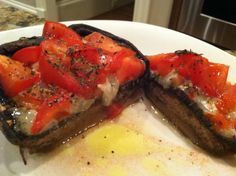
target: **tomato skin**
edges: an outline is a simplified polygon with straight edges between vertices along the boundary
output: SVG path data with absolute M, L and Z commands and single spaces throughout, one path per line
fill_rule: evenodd
M 120 84 L 123 84 L 138 77 L 140 74 L 144 72 L 144 66 L 140 61 L 135 58 L 129 57 L 125 57 L 122 62 L 121 67 L 117 72 L 117 77 L 119 81 Z
M 26 65 L 30 65 L 38 61 L 41 51 L 41 47 L 39 46 L 29 46 L 31 47 L 27 47 L 19 50 L 15 53 L 14 54 L 12 57 L 12 59 L 19 61 L 26 64 Z
M 73 74 L 69 72 L 65 72 L 62 70 L 58 69 L 53 66 L 53 62 L 49 61 L 52 59 L 48 56 L 42 56 L 40 59 L 39 64 L 39 68 L 41 75 L 42 79 L 45 83 L 50 84 L 56 85 L 62 88 L 79 95 L 87 99 L 90 98 L 91 98 L 97 94 L 94 91 L 94 87 L 90 87 L 89 85 L 82 85 L 80 82 L 81 79 L 79 80 L 76 79 Z M 54 59 L 53 57 L 52 61 Z
M 101 35 L 103 34 L 96 32 L 94 32 L 89 35 L 87 35 L 84 39 L 88 44 L 89 45 L 94 46 L 92 47 L 100 48 L 104 50 L 108 51 L 112 53 L 121 51 L 122 49 L 122 47 L 120 46 L 110 38 L 105 36 L 106 35 Z
M 32 74 L 32 73 L 31 69 L 23 65 L 23 63 L 13 60 L 10 59 L 4 56 L 0 56 L 0 83 L 6 95 L 10 97 L 14 97 L 15 96 L 20 92 L 30 87 L 34 84 L 40 80 L 40 75 L 36 73 L 37 74 Z
M 216 105 L 219 111 L 223 114 L 227 114 L 233 111 L 235 111 L 236 103 L 236 84 L 232 85 L 228 83 L 225 87 L 224 93 L 221 94 L 217 101 Z
M 13 98 L 16 100 L 16 101 L 21 103 L 21 105 L 27 108 L 33 109 L 37 109 L 43 102 L 43 100 L 39 98 L 38 97 L 33 95 L 29 93 L 25 94 L 19 94 Z
M 127 48 L 123 48 L 123 49 L 115 54 L 106 68 L 106 71 L 110 74 L 115 74 L 120 84 L 123 84 L 135 78 L 136 78 L 144 72 L 145 67 L 141 60 L 135 57 L 135 52 Z
M 166 54 L 162 54 L 150 56 L 147 57 L 150 62 L 150 66 L 151 70 L 158 71 L 158 74 L 162 75 L 160 76 L 165 76 L 169 73 L 170 73 L 172 69 L 176 67 L 178 63 L 176 63 L 176 55 L 173 53 L 170 53 Z
M 70 114 L 71 109 L 70 96 L 69 97 L 66 93 L 60 94 L 62 93 L 55 95 L 54 95 L 45 100 L 41 106 L 39 108 L 37 112 L 37 114 L 32 126 L 31 131 L 32 135 L 37 134 L 52 121 L 54 120 L 58 120 L 65 117 Z
M 199 55 L 193 53 L 189 53 L 180 55 L 173 53 L 169 53 L 167 54 L 162 54 L 154 56 L 149 56 L 148 58 L 150 61 L 151 69 L 155 71 L 162 76 L 165 76 L 173 70 L 175 69 L 178 73 L 186 79 L 191 81 L 194 85 L 198 87 L 205 93 L 210 96 L 215 97 L 219 96 L 223 91 L 226 84 L 227 77 L 228 73 L 228 69 L 229 67 L 223 64 L 210 63 L 207 59 Z
M 120 103 L 114 103 L 108 107 L 107 106 L 106 116 L 107 114 L 107 119 L 111 119 L 110 120 L 115 118 L 116 117 L 122 112 L 124 108 L 122 104 Z
M 47 21 L 46 21 L 44 25 L 43 32 L 43 36 L 48 39 L 57 39 L 62 40 L 66 42 L 68 46 L 77 45 L 82 45 L 82 41 L 80 37 L 76 32 L 69 28 L 65 25 L 57 22 Z
M 213 115 L 211 114 L 206 114 L 207 117 L 212 121 L 213 121 L 215 126 L 221 129 L 226 129 L 230 127 L 230 121 L 227 119 L 226 119 L 224 114 L 218 113 Z

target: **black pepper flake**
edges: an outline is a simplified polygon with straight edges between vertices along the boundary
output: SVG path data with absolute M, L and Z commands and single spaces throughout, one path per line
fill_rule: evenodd
M 90 165 L 91 164 L 88 160 L 87 163 L 87 165 Z
M 114 154 L 115 153 L 112 149 L 111 153 Z
M 31 70 L 31 75 L 35 75 L 35 71 L 33 70 Z

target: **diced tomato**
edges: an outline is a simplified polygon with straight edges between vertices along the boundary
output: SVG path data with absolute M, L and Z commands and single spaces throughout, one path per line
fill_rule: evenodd
M 209 82 L 211 86 L 210 89 L 206 90 L 210 96 L 211 95 L 214 96 L 214 95 L 218 96 L 221 95 L 224 90 L 227 81 L 229 66 L 227 66 L 223 64 L 210 63 L 209 67 L 208 68 L 208 79 L 206 83 L 207 84 L 209 85 Z
M 209 62 L 206 58 L 193 54 L 188 54 L 186 55 L 180 56 L 181 61 L 182 61 L 181 65 L 178 69 L 177 67 L 179 73 L 186 78 L 191 80 L 194 85 L 198 86 L 201 90 L 209 95 L 214 97 L 219 96 L 222 92 L 226 83 L 228 71 L 228 66 L 222 64 L 218 64 Z
M 107 64 L 108 64 L 106 69 L 109 70 L 110 73 L 114 73 L 117 72 L 117 71 L 121 66 L 123 59 L 127 57 L 134 57 L 135 53 L 135 52 L 127 48 L 122 48 L 122 50 L 119 50 L 121 51 L 115 53 L 112 57 Z
M 76 79 L 71 75 L 67 72 L 64 72 L 60 70 L 53 66 L 53 63 L 51 62 L 49 57 L 41 57 L 39 63 L 39 68 L 41 75 L 42 79 L 45 83 L 50 84 L 56 85 L 58 86 L 74 93 L 79 93 L 77 92 L 82 91 L 80 86 Z M 86 96 L 85 94 L 84 96 Z
M 41 55 L 49 56 L 52 60 L 50 60 L 50 62 L 55 64 L 55 66 L 59 64 L 60 65 L 60 69 L 69 69 L 71 64 L 71 57 L 70 59 L 67 55 L 68 48 L 65 43 L 65 42 L 59 40 L 53 39 L 49 40 L 44 40 L 40 45 L 42 49 L 42 51 Z
M 120 84 L 123 84 L 128 81 L 136 78 L 144 72 L 144 64 L 139 59 L 135 57 L 135 52 L 129 49 L 125 48 L 123 48 L 123 49 L 115 54 L 110 62 L 106 68 L 107 73 L 108 72 L 116 75 Z
M 41 53 L 41 47 L 39 46 L 29 46 L 31 47 L 27 47 L 19 50 L 12 56 L 12 59 L 19 61 L 28 65 L 30 65 L 38 61 L 40 53 Z
M 125 57 L 122 62 L 121 67 L 117 72 L 117 77 L 119 81 L 120 84 L 122 84 L 130 80 L 132 80 L 136 78 L 141 75 L 144 71 L 144 64 L 142 64 L 140 60 L 137 60 L 137 58 L 129 57 Z
M 43 36 L 48 39 L 57 39 L 65 41 L 68 45 L 68 46 L 77 45 L 82 45 L 82 41 L 80 37 L 76 32 L 69 28 L 65 25 L 60 23 L 50 21 L 46 21 L 44 25 L 43 32 Z
M 78 72 L 76 72 L 72 70 L 66 71 L 63 69 L 63 65 L 60 60 L 60 58 L 54 58 L 47 55 L 42 55 L 39 62 L 39 69 L 41 73 L 42 78 L 45 83 L 50 84 L 56 85 L 69 91 L 77 94 L 85 98 L 91 98 L 96 95 L 97 92 L 95 91 L 96 87 L 96 79 L 94 74 L 94 81 L 91 77 L 87 77 L 83 72 L 76 71 Z M 79 67 L 78 66 L 78 70 L 83 68 Z M 71 68 L 75 70 L 77 69 L 75 68 Z
M 216 97 L 220 95 L 224 89 L 226 83 L 228 71 L 228 66 L 221 64 L 210 63 L 207 59 L 199 55 L 193 53 L 189 53 L 180 55 L 173 53 L 169 53 L 167 54 L 162 54 L 154 56 L 149 56 L 148 58 L 150 61 L 151 69 L 158 72 L 161 76 L 165 76 L 173 70 L 175 70 L 182 76 L 187 80 L 191 80 L 194 85 L 198 87 L 204 92 L 210 96 Z
M 162 75 L 160 76 L 165 76 L 173 70 L 173 68 L 177 67 L 178 63 L 176 58 L 177 58 L 175 54 L 173 53 L 169 53 L 167 54 L 161 54 L 152 56 L 148 56 L 148 58 L 150 61 L 150 66 L 151 70 L 158 71 L 158 74 Z
M 218 113 L 214 115 L 210 114 L 206 114 L 207 117 L 213 122 L 214 122 L 215 126 L 221 129 L 225 129 L 229 128 L 230 124 L 230 121 L 227 119 L 226 119 L 224 115 L 220 113 Z
M 106 110 L 107 115 L 107 119 L 112 119 L 116 117 L 121 113 L 124 108 L 122 104 L 118 103 L 113 103 L 113 104 L 108 107 L 107 108 L 107 112 Z
M 87 35 L 84 39 L 86 42 L 87 40 L 88 45 L 94 46 L 94 47 L 103 49 L 110 52 L 115 53 L 113 52 L 118 52 L 123 48 L 117 44 L 118 43 L 114 41 L 110 38 L 105 36 L 100 33 L 96 32 L 94 32 L 89 35 Z
M 14 97 L 15 96 L 20 92 L 30 87 L 34 84 L 40 80 L 40 78 L 39 74 L 34 73 L 30 68 L 23 65 L 23 63 L 13 60 L 10 59 L 4 56 L 0 56 L 0 83 L 6 95 L 10 97 Z
M 94 87 L 95 89 L 97 84 L 105 82 L 105 78 L 104 76 L 100 76 L 103 72 L 103 67 L 104 67 L 101 62 L 102 56 L 107 57 L 102 54 L 102 51 L 98 52 L 99 51 L 95 48 L 91 48 L 89 47 L 78 51 L 75 55 L 72 56 L 73 63 L 71 66 L 71 71 L 85 84 L 89 87 Z
M 32 126 L 31 130 L 32 134 L 38 134 L 42 129 L 48 125 L 54 120 L 58 120 L 65 117 L 70 114 L 71 108 L 70 96 L 67 95 L 67 93 L 61 93 L 50 97 L 44 101 L 44 102 L 39 108 L 37 112 L 37 114 Z
M 16 100 L 16 101 L 20 103 L 20 105 L 21 105 L 27 108 L 36 109 L 43 103 L 43 99 L 42 101 L 39 97 L 32 95 L 34 94 L 27 93 L 25 94 L 20 94 L 13 98 Z
M 38 83 L 34 85 L 28 89 L 25 90 L 21 92 L 16 96 L 14 98 L 19 105 L 22 106 L 33 109 L 38 109 L 39 106 L 43 103 L 45 99 L 47 99 L 49 95 L 53 95 L 57 90 L 59 88 L 55 87 L 48 87 L 44 84 L 42 82 L 38 82 Z
M 217 100 L 217 101 L 216 105 L 219 111 L 224 114 L 227 114 L 231 112 L 236 110 L 236 84 L 232 85 L 231 84 L 227 84 L 227 86 L 225 86 L 225 90 L 222 94 Z

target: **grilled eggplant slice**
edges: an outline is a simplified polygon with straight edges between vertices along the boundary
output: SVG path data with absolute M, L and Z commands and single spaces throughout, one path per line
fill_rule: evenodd
M 224 92 L 214 96 L 214 90 L 219 89 L 215 92 L 220 92 L 220 84 L 215 83 L 218 81 L 213 81 L 214 77 L 214 69 L 207 73 L 207 79 L 204 78 L 202 72 L 204 68 L 204 63 L 206 59 L 199 55 L 190 51 L 184 50 L 182 51 L 176 51 L 175 53 L 161 54 L 157 56 L 149 56 L 151 69 L 150 72 L 150 80 L 146 82 L 144 89 L 147 97 L 159 111 L 163 114 L 165 118 L 177 128 L 182 134 L 188 138 L 195 144 L 209 152 L 216 155 L 223 155 L 232 153 L 236 151 L 235 127 L 231 126 L 224 119 L 210 118 L 209 114 L 215 114 L 211 116 L 216 116 L 217 111 L 218 111 L 216 106 L 218 99 Z M 222 79 L 225 84 L 226 82 L 227 72 L 220 72 L 225 69 L 218 69 L 217 72 Z M 189 82 L 186 77 L 191 80 L 191 75 L 188 74 L 192 72 L 201 80 L 201 84 L 198 84 L 193 77 L 193 82 Z M 227 70 L 227 66 L 220 64 L 211 63 L 213 67 L 224 68 Z M 189 61 L 184 63 L 190 65 L 184 65 L 183 62 L 178 62 L 178 59 L 185 59 Z M 202 91 L 205 87 L 205 86 L 210 84 L 213 89 L 209 89 Z M 196 57 L 194 62 L 191 62 L 191 58 Z M 187 74 L 183 72 L 187 70 Z M 199 87 L 195 86 L 199 85 Z
M 73 137 L 78 134 L 91 127 L 99 123 L 107 118 L 107 111 L 110 109 L 106 106 L 104 106 L 101 99 L 97 99 L 93 105 L 87 110 L 70 116 L 66 118 L 59 121 L 58 124 L 51 127 L 38 134 L 27 134 L 17 129 L 17 121 L 15 117 L 12 112 L 12 109 L 17 108 L 17 103 L 12 99 L 7 97 L 2 89 L 0 92 L 1 107 L 0 120 L 0 126 L 3 133 L 9 141 L 13 144 L 17 145 L 21 148 L 27 148 L 31 153 L 40 152 L 44 152 L 49 151 L 59 145 L 64 141 L 69 138 Z M 95 32 L 104 36 L 108 37 L 117 43 L 117 45 L 123 47 L 128 48 L 134 52 L 136 57 L 141 62 L 144 67 L 144 72 L 135 79 L 130 80 L 124 84 L 120 85 L 116 96 L 111 103 L 115 104 L 120 104 L 124 107 L 128 106 L 136 100 L 139 96 L 140 88 L 144 78 L 149 74 L 147 71 L 149 66 L 148 62 L 145 58 L 143 54 L 132 44 L 128 41 L 112 34 L 104 31 L 100 29 L 92 27 L 87 25 L 80 24 L 70 26 L 70 28 L 77 32 L 80 36 L 84 37 L 88 36 L 92 33 Z M 20 49 L 30 46 L 37 46 L 44 40 L 43 37 L 33 37 L 31 38 L 23 38 L 17 41 L 1 45 L 0 48 L 0 54 L 2 55 L 11 56 Z

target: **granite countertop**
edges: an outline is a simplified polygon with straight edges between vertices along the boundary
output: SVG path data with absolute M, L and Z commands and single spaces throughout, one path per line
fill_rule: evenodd
M 1 13 L 0 20 L 0 31 L 1 31 L 18 28 L 23 27 L 24 27 L 41 24 L 46 20 L 39 18 L 35 15 L 22 10 L 20 10 L 18 9 L 5 4 L 6 3 L 0 2 L 0 15 Z

